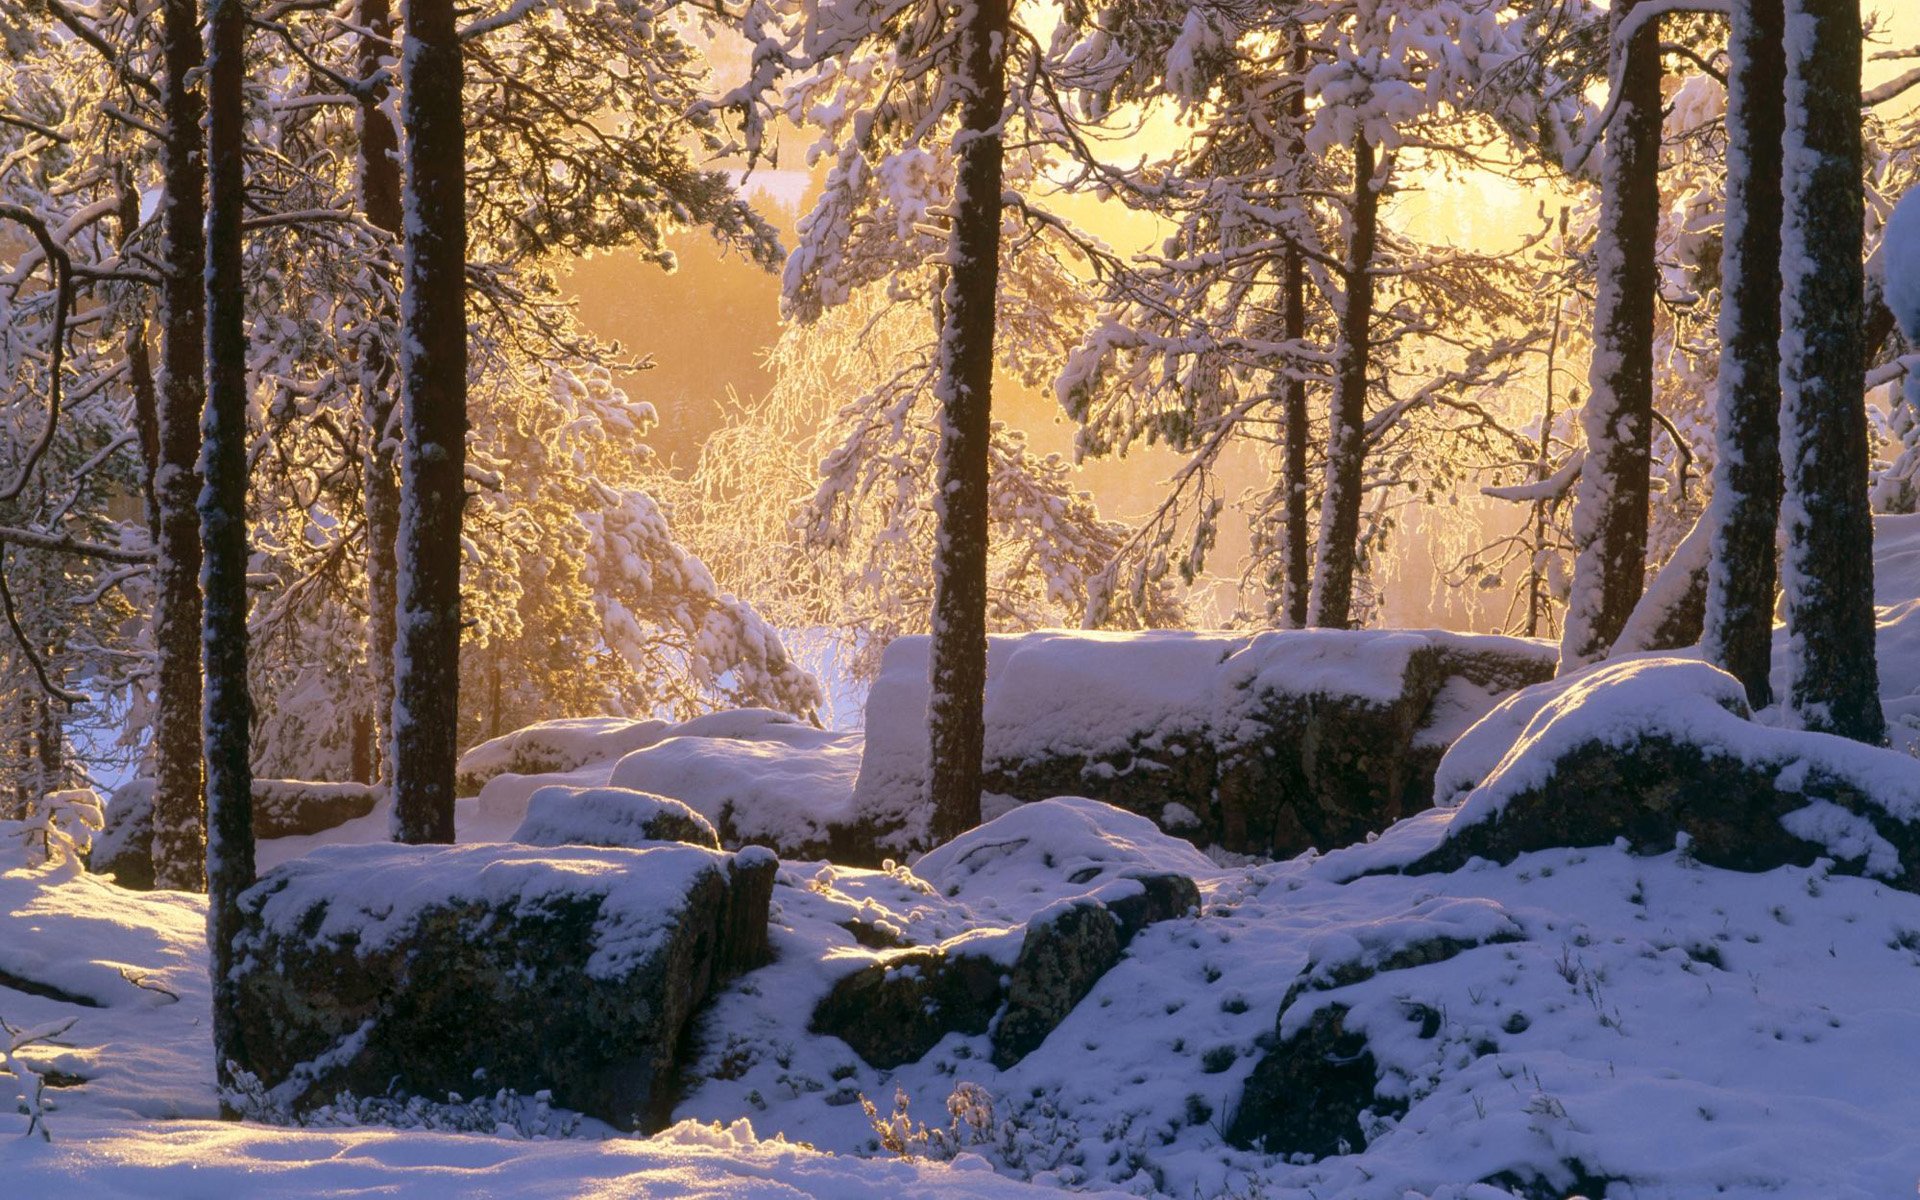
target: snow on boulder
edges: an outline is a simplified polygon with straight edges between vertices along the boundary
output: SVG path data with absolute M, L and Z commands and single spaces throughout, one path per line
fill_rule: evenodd
M 764 849 L 730 855 L 687 845 L 656 844 L 642 849 L 418 845 L 329 846 L 280 867 L 243 895 L 237 947 L 241 1065 L 258 1077 L 271 1104 L 298 1115 L 345 1093 L 362 1097 L 408 1094 L 434 1099 L 507 1087 L 527 1095 L 550 1089 L 555 1103 L 630 1130 L 667 1125 L 682 1039 L 697 1008 L 721 983 L 766 961 L 768 908 L 777 863 Z
M 1309 630 L 1243 634 L 1160 631 L 1127 634 L 1047 631 L 990 639 L 985 704 L 985 788 L 1002 800 L 1031 801 L 1058 795 L 1086 795 L 1126 808 L 1200 845 L 1280 855 L 1354 842 L 1428 802 L 1432 771 L 1450 740 L 1512 690 L 1551 677 L 1555 655 L 1545 642 L 1438 632 Z M 853 795 L 854 818 L 887 850 L 903 853 L 926 845 L 926 638 L 901 638 L 888 647 L 868 702 L 866 745 Z
M 370 814 L 379 800 L 379 790 L 368 784 L 255 778 L 252 782 L 252 822 L 255 839 L 265 840 L 319 834 Z M 139 778 L 122 785 L 113 795 L 106 812 L 106 826 L 94 846 L 88 862 L 95 873 L 111 874 L 121 886 L 143 891 L 153 888 L 153 869 L 151 856 L 153 781 Z
M 1920 755 L 1920 514 L 1876 516 L 1874 580 L 1877 615 L 1877 659 L 1883 708 L 1888 725 L 1889 739 L 1894 748 Z M 1776 677 L 1784 687 L 1787 638 L 1777 637 Z
M 1005 1069 L 1038 1048 L 1116 964 L 1138 932 L 1152 924 L 1197 913 L 1202 902 L 1193 876 L 1213 876 L 1219 869 L 1186 842 L 1166 836 L 1144 818 L 1095 801 L 1068 796 L 1021 806 L 920 858 L 912 872 L 982 924 L 931 946 L 914 946 L 865 955 L 868 964 L 843 976 L 815 1009 L 812 1030 L 839 1037 L 871 1065 L 885 1070 L 920 1059 L 949 1035 L 974 1036 L 992 1030 L 992 1060 Z
M 1475 856 L 1506 863 L 1521 853 L 1555 847 L 1607 845 L 1622 837 L 1638 853 L 1663 853 L 1682 846 L 1701 861 L 1742 870 L 1762 870 L 1829 857 L 1844 870 L 1872 875 L 1904 890 L 1920 890 L 1920 762 L 1907 755 L 1823 734 L 1767 727 L 1750 720 L 1741 684 L 1719 669 L 1695 660 L 1649 657 L 1603 663 L 1514 695 L 1457 742 L 1436 774 L 1439 803 L 1457 805 L 1440 845 L 1407 868 L 1416 872 L 1454 869 Z
M 721 844 L 713 827 L 705 818 L 677 800 L 623 788 L 585 788 L 556 785 L 539 788 L 530 798 L 527 816 L 511 840 L 529 846 L 640 847 L 653 842 L 682 842 L 718 850 Z
M 948 899 L 961 901 L 983 917 L 1022 924 L 1050 905 L 1087 894 L 1097 886 L 1127 877 L 1169 873 L 1204 879 L 1219 873 L 1214 863 L 1183 840 L 1166 835 L 1149 820 L 1109 804 L 1068 795 L 1021 806 L 925 854 L 914 863 L 911 871 Z
M 88 857 L 88 869 L 97 874 L 109 875 L 122 887 L 142 891 L 152 890 L 154 886 L 154 866 L 152 856 L 152 803 L 153 783 L 152 779 L 132 779 L 114 790 L 106 807 L 104 829 L 94 838 Z
M 743 709 L 714 713 L 673 726 L 665 737 L 620 759 L 610 775 L 612 785 L 679 800 L 713 823 L 725 845 L 765 845 L 787 859 L 853 860 L 873 857 L 849 825 L 851 793 L 861 754 L 861 735 L 823 731 L 787 714 L 765 709 Z
M 611 761 L 662 738 L 672 726 L 664 720 L 633 720 L 615 717 L 592 717 L 552 720 L 531 725 L 474 746 L 461 756 L 457 765 L 456 791 L 459 796 L 476 796 L 488 781 L 501 774 L 536 775 L 574 771 L 591 763 Z

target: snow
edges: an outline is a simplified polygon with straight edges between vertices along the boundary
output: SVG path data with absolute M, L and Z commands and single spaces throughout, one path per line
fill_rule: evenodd
M 1095 883 L 1107 884 L 1136 872 L 1172 872 L 1198 879 L 1218 874 L 1215 864 L 1185 841 L 1162 833 L 1151 820 L 1096 801 L 1077 797 L 1062 797 L 1023 805 L 922 855 L 913 866 L 913 873 L 945 896 L 984 916 L 1024 923 L 1054 903 L 1088 894 Z
M 526 818 L 511 840 L 529 846 L 582 845 L 614 847 L 629 846 L 662 839 L 645 837 L 648 825 L 659 817 L 678 818 L 687 825 L 702 828 L 713 837 L 710 823 L 679 801 L 623 788 L 578 788 L 551 784 L 532 793 Z
M 793 848 L 823 842 L 829 827 L 851 818 L 851 797 L 863 746 L 861 734 L 826 732 L 786 715 L 761 708 L 720 712 L 681 723 L 654 744 L 621 758 L 608 777 L 613 786 L 643 791 L 681 801 L 738 840 Z
M 535 847 L 489 844 L 454 846 L 359 845 L 322 848 L 283 866 L 241 897 L 242 908 L 257 915 L 263 934 L 350 946 L 363 956 L 378 954 L 404 941 L 423 912 L 465 905 L 486 906 L 514 905 L 516 913 L 531 914 L 558 900 L 594 897 L 601 901 L 594 928 L 595 951 L 586 968 L 596 978 L 614 978 L 662 944 L 695 883 L 706 874 L 724 871 L 730 856 L 684 844 L 657 843 L 643 848 Z M 249 950 L 244 939 L 236 951 L 243 957 Z
M 1909 345 L 1920 347 L 1920 189 L 1911 189 L 1900 197 L 1887 221 L 1878 255 L 1884 275 L 1883 295 Z
M 1899 821 L 1920 821 L 1920 764 L 1907 755 L 1824 734 L 1772 728 L 1747 720 L 1744 690 L 1732 676 L 1702 661 L 1653 655 L 1610 660 L 1515 694 L 1464 735 L 1443 759 L 1436 775 L 1436 803 L 1459 808 L 1456 827 L 1495 819 L 1513 798 L 1546 785 L 1564 756 L 1593 743 L 1625 750 L 1650 736 L 1700 747 L 1707 756 L 1775 772 L 1783 789 L 1813 774 L 1855 787 L 1871 803 Z M 1831 822 L 1808 819 L 1808 828 L 1831 829 Z M 1897 860 L 1880 859 L 1881 865 L 1898 872 Z M 1849 857 L 1829 842 L 1837 857 Z
M 659 720 L 634 721 L 615 717 L 593 717 L 555 720 L 537 723 L 476 745 L 460 757 L 456 772 L 467 789 L 482 784 L 503 773 L 532 774 L 574 770 L 591 763 L 612 760 L 666 736 L 670 723 Z
M 1385 706 L 1405 696 L 1407 671 L 1416 654 L 1435 647 L 1466 653 L 1487 651 L 1551 661 L 1552 651 L 1543 643 L 1511 638 L 1430 631 L 1353 631 L 1317 629 L 1262 633 L 1155 631 L 1129 633 L 1046 631 L 990 637 L 984 718 L 986 762 L 1023 763 L 1070 756 L 1092 757 L 1184 737 L 1213 738 L 1229 744 L 1245 735 L 1256 710 L 1277 696 L 1348 698 Z M 918 828 L 928 754 L 926 722 L 926 637 L 902 637 L 889 644 L 869 697 L 865 755 L 853 791 L 852 808 L 863 816 L 879 816 L 879 826 L 905 825 L 909 840 Z M 1435 698 L 1423 740 L 1463 729 L 1493 706 L 1497 695 L 1460 679 Z

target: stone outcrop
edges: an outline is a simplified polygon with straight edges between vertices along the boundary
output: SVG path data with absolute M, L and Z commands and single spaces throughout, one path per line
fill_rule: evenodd
M 273 1104 L 297 1114 L 345 1093 L 358 1096 L 471 1094 L 478 1089 L 551 1090 L 554 1103 L 628 1129 L 657 1130 L 669 1120 L 682 1041 L 698 1008 L 723 982 L 766 961 L 768 907 L 777 861 L 760 849 L 731 856 L 690 846 L 661 844 L 638 849 L 375 845 L 329 847 L 275 870 L 243 896 L 238 1045 Z
M 1085 895 L 1051 905 L 1027 922 L 1015 952 L 1007 954 L 1010 933 L 987 937 L 968 935 L 935 945 L 882 953 L 874 963 L 843 978 L 814 1011 L 813 1030 L 841 1038 L 868 1063 L 885 1070 L 918 1060 L 952 1032 L 974 1037 L 992 1030 L 992 1060 L 1005 1069 L 1038 1047 L 1121 959 L 1132 937 L 1149 925 L 1197 910 L 1201 900 L 1193 880 L 1169 872 L 1119 879 Z
M 1431 803 L 1434 771 L 1451 741 L 1508 693 L 1551 677 L 1557 656 L 1544 642 L 1437 632 L 1305 630 L 1243 635 L 1161 632 L 1115 635 L 1046 632 L 991 639 L 986 700 L 985 788 L 1002 799 L 1024 802 L 1064 795 L 1086 796 L 1138 813 L 1198 845 L 1277 856 L 1350 844 Z M 868 704 L 867 742 L 852 806 L 864 836 L 888 854 L 925 847 L 925 639 L 900 639 L 890 646 Z
M 372 785 L 271 779 L 255 779 L 252 784 L 254 837 L 261 840 L 320 833 L 371 813 L 378 800 L 378 792 Z M 114 794 L 106 809 L 106 824 L 88 860 L 92 872 L 113 875 L 119 885 L 140 891 L 153 888 L 152 841 L 152 781 L 141 779 L 125 783 Z

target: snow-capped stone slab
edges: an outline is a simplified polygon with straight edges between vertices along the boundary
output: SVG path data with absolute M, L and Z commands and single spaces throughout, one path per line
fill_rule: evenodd
M 655 842 L 681 842 L 719 850 L 719 838 L 708 820 L 676 800 L 626 788 L 585 788 L 555 785 L 537 789 L 530 798 L 527 816 L 511 840 L 529 846 L 643 847 Z
M 242 1065 L 261 1079 L 273 1104 L 298 1114 L 344 1093 L 380 1097 L 395 1089 L 435 1100 L 507 1086 L 526 1095 L 550 1089 L 557 1104 L 626 1128 L 663 1128 L 670 1112 L 678 1046 L 696 1009 L 718 984 L 766 960 L 768 906 L 777 862 L 758 848 L 732 856 L 687 845 L 657 845 L 642 849 L 482 845 L 421 847 L 385 845 L 327 847 L 282 866 L 244 894 L 237 947 Z
M 476 745 L 461 755 L 457 765 L 457 793 L 462 796 L 476 796 L 488 781 L 501 774 L 534 775 L 573 771 L 594 762 L 612 762 L 625 754 L 661 739 L 673 726 L 664 720 L 632 720 L 616 717 L 587 717 L 552 720 L 530 725 Z
M 713 823 L 725 845 L 764 845 L 788 859 L 831 858 L 838 862 L 871 857 L 872 850 L 850 842 L 850 800 L 864 740 L 857 734 L 823 731 L 788 714 L 762 709 L 721 711 L 675 725 L 658 741 L 621 758 L 610 775 L 612 784 L 679 800 Z
M 1905 890 L 1920 890 L 1920 760 L 1829 735 L 1761 726 L 1748 718 L 1743 689 L 1730 675 L 1698 660 L 1652 657 L 1606 662 L 1514 695 L 1456 743 L 1436 774 L 1439 802 L 1458 805 L 1441 844 L 1409 870 L 1451 870 L 1475 856 L 1505 862 L 1526 851 L 1611 844 L 1618 837 L 1642 853 L 1665 853 L 1680 845 L 1704 862 L 1757 871 L 1829 856 L 1845 870 L 1864 872 Z
M 263 840 L 319 834 L 370 814 L 379 801 L 379 790 L 368 784 L 257 778 L 252 781 L 252 823 L 255 838 Z M 116 790 L 106 810 L 106 825 L 89 859 L 92 870 L 112 875 L 121 886 L 145 891 L 153 886 L 153 868 L 151 859 L 153 782 L 147 779 L 131 780 Z
M 1087 795 L 1129 809 L 1196 843 L 1238 851 L 1283 854 L 1347 844 L 1426 804 L 1432 769 L 1448 742 L 1509 692 L 1551 676 L 1556 654 L 1546 643 L 1439 632 L 1306 630 L 1253 635 L 1160 631 L 1127 634 L 1047 631 L 990 639 L 985 707 L 985 787 L 1005 800 L 1030 801 L 1058 795 Z M 866 747 L 853 797 L 854 820 L 872 830 L 882 848 L 902 853 L 926 844 L 926 638 L 901 638 L 889 646 L 868 702 Z

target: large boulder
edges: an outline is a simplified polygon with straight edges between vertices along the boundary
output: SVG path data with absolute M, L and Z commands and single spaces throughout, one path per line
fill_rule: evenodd
M 947 843 L 915 864 L 914 873 L 985 921 L 1000 921 L 936 944 L 884 951 L 840 980 L 813 1014 L 814 1030 L 839 1037 L 872 1066 L 888 1069 L 920 1059 L 951 1033 L 973 1036 L 990 1031 L 995 1064 L 1010 1067 L 1041 1044 L 1121 959 L 1134 937 L 1149 925 L 1197 912 L 1202 899 L 1190 872 L 1211 874 L 1214 866 L 1185 843 L 1162 834 L 1143 818 L 1085 798 L 1067 797 L 1022 806 Z
M 1198 845 L 1275 855 L 1348 844 L 1429 803 L 1433 772 L 1448 744 L 1509 692 L 1550 677 L 1556 660 L 1552 646 L 1518 639 L 1430 632 L 1309 630 L 1248 635 L 1162 631 L 1122 635 L 1050 631 L 991 639 L 986 700 L 985 788 L 1002 804 L 1081 794 L 1136 812 Z M 852 819 L 883 852 L 900 853 L 926 846 L 925 638 L 904 638 L 890 644 L 868 703 L 866 746 L 853 796 Z
M 716 831 L 707 820 L 679 801 L 625 788 L 584 788 L 554 785 L 538 789 L 531 795 L 526 818 L 511 839 L 520 844 L 536 846 L 571 845 L 638 848 L 655 842 L 682 842 L 717 850 L 721 847 Z
M 788 714 L 765 709 L 741 709 L 713 713 L 672 726 L 661 738 L 620 758 L 610 774 L 611 784 L 678 800 L 697 811 L 716 828 L 724 845 L 765 845 L 787 860 L 829 859 L 836 862 L 877 862 L 875 849 L 851 821 L 851 793 L 864 742 L 860 734 L 825 731 Z
M 255 838 L 263 840 L 321 833 L 370 814 L 379 800 L 378 788 L 364 784 L 258 778 L 252 781 L 252 824 Z M 96 840 L 89 858 L 90 869 L 99 874 L 111 874 L 122 887 L 145 891 L 153 888 L 152 841 L 153 781 L 137 778 L 116 789 L 106 811 L 106 827 Z
M 1749 719 L 1743 688 L 1731 675 L 1690 659 L 1647 657 L 1608 662 L 1515 695 L 1460 740 L 1438 771 L 1439 802 L 1458 806 L 1439 845 L 1404 869 L 1413 873 L 1451 871 L 1475 857 L 1506 863 L 1526 851 L 1627 842 L 1636 852 L 1658 854 L 1682 847 L 1703 863 L 1752 872 L 1829 857 L 1842 872 L 1865 873 L 1903 890 L 1920 891 L 1920 760 L 1828 735 L 1761 726 Z
M 88 855 L 88 867 L 94 874 L 109 875 L 122 887 L 142 891 L 153 890 L 155 882 L 152 854 L 152 805 L 153 783 L 152 779 L 133 779 L 122 785 L 112 793 L 104 814 L 104 828 L 94 839 Z
M 536 775 L 570 772 L 593 762 L 612 762 L 625 754 L 659 740 L 674 726 L 659 719 L 637 720 L 615 717 L 589 717 L 551 720 L 530 725 L 476 745 L 462 754 L 457 764 L 456 789 L 459 796 L 476 796 L 492 778 L 503 774 Z
M 528 1094 L 550 1089 L 555 1103 L 627 1129 L 659 1129 L 668 1122 L 681 1042 L 698 1007 L 722 982 L 767 960 L 768 907 L 777 861 L 762 849 L 730 855 L 686 845 L 659 844 L 640 849 L 482 846 L 329 846 L 275 870 L 241 897 L 242 925 L 236 939 L 240 1064 L 259 1078 L 273 1104 L 297 1114 L 345 1093 L 367 1097 L 399 1093 L 431 1097 L 505 1087 Z

